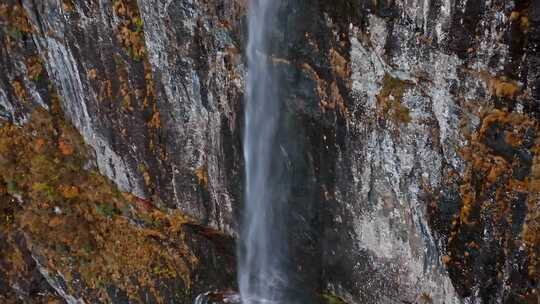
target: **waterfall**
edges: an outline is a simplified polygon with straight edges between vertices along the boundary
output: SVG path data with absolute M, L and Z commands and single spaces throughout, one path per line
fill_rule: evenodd
M 280 2 L 276 0 L 251 0 L 249 10 L 249 38 L 247 48 L 248 69 L 245 114 L 244 150 L 246 187 L 245 194 L 245 205 L 241 221 L 238 260 L 239 289 L 243 304 L 278 303 L 286 303 L 285 292 L 287 281 L 285 266 L 287 248 L 286 244 L 285 223 L 286 179 L 283 168 L 283 153 L 277 142 L 277 133 L 279 129 L 280 113 L 279 87 L 272 63 L 272 49 L 276 47 L 272 38 L 272 32 L 276 25 L 276 12 Z

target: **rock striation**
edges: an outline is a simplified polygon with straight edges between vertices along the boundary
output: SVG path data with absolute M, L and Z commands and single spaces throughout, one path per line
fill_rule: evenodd
M 272 36 L 277 46 L 269 55 L 281 80 L 283 112 L 279 143 L 291 173 L 289 235 L 298 288 L 312 291 L 325 303 L 538 303 L 540 269 L 540 2 L 532 0 L 343 0 L 329 1 L 281 0 L 278 12 L 280 22 Z M 247 30 L 245 0 L 87 0 L 0 0 L 0 151 L 0 239 L 5 240 L 0 256 L 0 301 L 40 303 L 55 299 L 60 303 L 191 303 L 201 292 L 236 290 L 233 253 L 244 196 L 242 142 L 246 64 L 245 49 Z M 126 251 L 143 243 L 162 268 L 137 267 L 138 273 L 111 270 L 111 281 L 98 281 L 83 263 L 113 256 L 115 238 L 109 231 L 123 231 Z M 69 233 L 78 229 L 97 232 L 88 236 L 92 248 Z M 165 258 L 157 253 L 180 248 L 190 248 Z M 176 272 L 186 265 L 186 275 L 167 275 L 174 263 Z M 71 214 L 57 212 L 73 205 Z M 42 216 L 29 223 L 32 214 Z

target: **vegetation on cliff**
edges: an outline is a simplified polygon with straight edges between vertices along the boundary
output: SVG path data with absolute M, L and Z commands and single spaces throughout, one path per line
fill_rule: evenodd
M 155 297 L 160 293 L 154 290 L 161 280 L 179 279 L 186 288 L 175 291 L 179 293 L 189 292 L 192 276 L 191 270 L 197 265 L 198 259 L 191 251 L 185 240 L 184 224 L 193 223 L 190 219 L 177 212 L 168 213 L 154 207 L 152 203 L 118 191 L 111 183 L 92 168 L 88 150 L 75 129 L 62 118 L 59 101 L 54 99 L 50 113 L 42 109 L 34 110 L 29 121 L 23 128 L 3 121 L 0 131 L 0 192 L 2 196 L 1 233 L 7 236 L 8 243 L 15 242 L 15 237 L 20 231 L 24 235 L 33 258 L 53 276 L 61 276 L 68 286 L 70 294 L 78 294 L 82 297 L 93 297 L 106 302 L 108 298 L 107 288 L 113 286 L 126 292 L 128 297 L 138 299 L 139 288 L 148 288 Z M 4 257 L 11 266 L 11 274 L 16 275 L 24 264 L 16 250 Z M 76 290 L 77 281 L 83 282 L 80 290 Z

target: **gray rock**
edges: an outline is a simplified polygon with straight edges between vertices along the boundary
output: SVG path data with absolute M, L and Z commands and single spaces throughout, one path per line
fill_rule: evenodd
M 291 267 L 300 288 L 332 293 L 351 303 L 437 303 L 501 303 L 520 290 L 538 288 L 500 280 L 487 287 L 481 281 L 488 272 L 473 275 L 475 284 L 462 286 L 460 277 L 464 270 L 446 267 L 441 258 L 449 252 L 450 223 L 442 228 L 433 223 L 449 221 L 458 215 L 462 200 L 458 191 L 468 165 L 459 152 L 470 142 L 467 133 L 476 131 L 482 124 L 482 113 L 495 107 L 540 118 L 540 7 L 537 1 L 396 0 L 392 1 L 326 1 L 283 0 L 280 12 L 282 23 L 273 35 L 275 40 L 274 61 L 282 82 L 282 102 L 285 114 L 279 144 L 294 176 L 290 186 L 290 242 L 294 263 Z M 243 123 L 245 12 L 246 0 L 199 1 L 137 0 L 138 12 L 144 23 L 145 58 L 135 58 L 117 36 L 123 21 L 113 8 L 114 1 L 77 1 L 70 10 L 59 0 L 22 0 L 34 32 L 18 45 L 24 52 L 9 52 L 3 44 L 0 62 L 0 117 L 23 125 L 32 109 L 51 106 L 47 80 L 30 81 L 25 63 L 28 54 L 39 54 L 46 70 L 47 78 L 60 95 L 62 109 L 95 153 L 95 165 L 121 189 L 171 209 L 179 209 L 207 225 L 233 236 L 237 236 L 237 219 L 243 203 L 243 167 L 241 138 Z M 489 81 L 504 77 L 515 81 L 520 88 L 520 97 L 510 103 L 497 95 Z M 426 195 L 438 196 L 440 204 L 453 210 L 446 215 L 432 215 Z M 526 31 L 510 19 L 512 11 L 527 11 L 529 27 Z M 12 82 L 21 81 L 26 91 L 26 102 L 17 99 Z M 79 300 L 58 290 L 69 303 Z M 151 125 L 157 112 L 158 126 Z

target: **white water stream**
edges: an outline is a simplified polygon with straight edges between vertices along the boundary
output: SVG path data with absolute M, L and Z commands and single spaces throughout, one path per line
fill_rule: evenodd
M 239 287 L 243 304 L 286 303 L 284 290 L 288 282 L 284 265 L 286 257 L 286 241 L 284 233 L 284 203 L 279 170 L 280 162 L 276 147 L 276 134 L 279 127 L 280 113 L 280 105 L 278 94 L 279 87 L 273 69 L 270 55 L 272 47 L 271 30 L 276 26 L 276 11 L 280 1 L 276 0 L 251 0 L 249 8 L 249 38 L 247 48 L 248 67 L 244 141 L 245 173 L 246 180 L 245 203 L 241 225 L 238 264 Z

